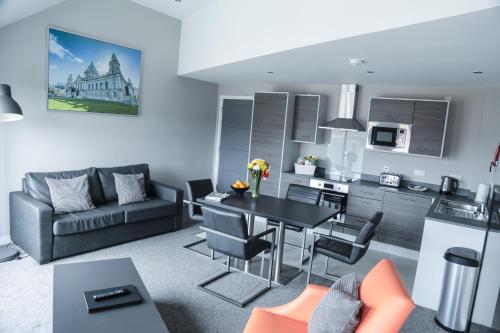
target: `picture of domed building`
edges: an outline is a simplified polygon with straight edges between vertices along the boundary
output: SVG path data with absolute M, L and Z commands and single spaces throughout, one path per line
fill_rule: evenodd
M 48 91 L 47 108 L 51 111 L 66 111 L 139 115 L 140 97 L 142 52 L 136 49 L 107 42 L 49 27 L 48 68 Z
M 79 74 L 74 81 L 71 73 L 66 82 L 64 93 L 64 97 L 75 98 L 84 98 L 119 102 L 136 105 L 138 104 L 138 89 L 136 89 L 130 79 L 125 80 L 120 68 L 120 63 L 114 53 L 113 53 L 109 62 L 109 69 L 107 73 L 99 74 L 92 61 L 85 71 L 82 78 Z

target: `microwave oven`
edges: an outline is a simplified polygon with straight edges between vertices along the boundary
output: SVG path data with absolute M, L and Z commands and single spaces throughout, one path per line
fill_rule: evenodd
M 378 122 L 368 122 L 368 133 L 366 146 L 368 149 L 404 153 L 408 153 L 411 133 L 411 125 L 405 124 Z

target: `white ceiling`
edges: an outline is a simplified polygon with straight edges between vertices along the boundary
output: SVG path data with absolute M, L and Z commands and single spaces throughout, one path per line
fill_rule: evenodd
M 159 12 L 182 20 L 183 19 L 200 8 L 204 6 L 214 0 L 184 0 L 180 1 L 170 0 L 131 0 L 131 1 Z
M 10 24 L 37 13 L 67 0 L 0 0 L 0 27 Z
M 67 0 L 0 0 L 0 28 L 4 26 L 15 22 L 42 11 Z M 174 0 L 129 0 L 138 4 L 181 20 L 213 0 L 183 0 L 179 2 Z
M 497 35 L 500 31 L 500 7 L 482 11 L 390 30 L 353 37 L 286 51 L 193 72 L 185 75 L 189 77 L 219 83 L 255 83 L 259 82 L 282 83 L 314 83 L 334 84 L 344 82 L 356 82 L 362 84 L 384 84 L 454 86 L 500 86 L 500 39 Z M 362 58 L 367 62 L 359 67 L 351 67 L 348 63 L 349 58 Z M 482 75 L 472 74 L 476 70 L 484 71 Z M 366 74 L 367 70 L 374 70 L 375 74 Z M 266 74 L 269 70 L 275 74 Z

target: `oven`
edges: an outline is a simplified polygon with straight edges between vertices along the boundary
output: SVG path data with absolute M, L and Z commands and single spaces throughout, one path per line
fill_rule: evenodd
M 379 122 L 368 122 L 368 134 L 366 147 L 370 149 L 377 150 L 408 153 L 411 131 L 411 125 L 403 124 Z
M 338 209 L 339 213 L 332 219 L 339 222 L 344 221 L 345 217 L 347 203 L 348 193 L 348 184 L 340 182 L 326 180 L 314 179 L 310 179 L 310 187 L 322 189 L 322 192 L 319 205 L 331 208 Z

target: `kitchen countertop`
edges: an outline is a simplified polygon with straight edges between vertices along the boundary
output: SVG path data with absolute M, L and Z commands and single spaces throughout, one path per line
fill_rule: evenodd
M 421 197 L 434 198 L 440 196 L 440 193 L 430 190 L 423 192 L 416 191 L 408 189 L 409 188 L 403 187 L 395 188 L 386 186 L 382 186 L 375 182 L 364 180 L 359 180 L 352 182 L 353 187 L 357 185 L 375 188 L 382 191 L 399 193 L 412 195 Z
M 484 230 L 488 230 L 488 221 L 480 221 L 472 219 L 463 218 L 444 214 L 436 213 L 435 210 L 441 198 L 453 201 L 461 202 L 474 205 L 475 203 L 474 201 L 468 198 L 458 196 L 454 195 L 440 195 L 433 203 L 426 215 L 426 219 L 434 220 L 439 221 L 465 226 L 472 228 Z
M 462 195 L 445 195 L 431 189 L 424 192 L 415 191 L 404 187 L 395 188 L 379 185 L 378 182 L 367 180 L 356 180 L 349 184 L 352 186 L 363 186 L 375 188 L 381 191 L 405 194 L 421 197 L 430 198 L 434 200 L 432 205 L 426 215 L 427 219 L 479 229 L 484 230 L 488 229 L 488 222 L 480 221 L 448 215 L 436 213 L 435 210 L 440 199 L 463 202 L 469 204 L 475 204 L 475 202 L 467 197 Z M 490 230 L 496 232 L 500 232 L 500 201 L 496 201 L 490 217 Z M 294 175 L 300 177 L 309 178 L 324 179 L 324 177 L 317 177 L 309 175 L 295 174 L 295 171 L 285 171 L 281 173 Z M 500 194 L 500 186 L 497 186 L 497 199 Z
M 488 226 L 488 222 L 479 221 L 471 219 L 463 218 L 442 214 L 436 213 L 435 210 L 440 199 L 444 199 L 462 202 L 470 204 L 474 204 L 474 201 L 466 197 L 458 195 L 445 195 L 430 189 L 424 192 L 414 191 L 404 187 L 394 188 L 382 186 L 375 182 L 364 180 L 352 182 L 355 187 L 357 185 L 375 188 L 387 192 L 392 192 L 429 198 L 434 199 L 433 203 L 428 211 L 426 215 L 426 219 L 460 225 L 477 229 L 486 230 Z M 500 225 L 498 225 L 498 229 L 500 233 Z

